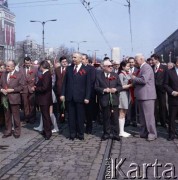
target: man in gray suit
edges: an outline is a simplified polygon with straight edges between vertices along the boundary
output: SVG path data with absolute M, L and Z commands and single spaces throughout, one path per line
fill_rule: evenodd
M 152 141 L 156 139 L 157 137 L 157 133 L 155 123 L 154 110 L 156 95 L 155 84 L 154 73 L 150 65 L 147 64 L 143 55 L 142 54 L 138 54 L 135 58 L 136 64 L 140 67 L 140 71 L 137 76 L 137 77 L 133 75 L 132 78 L 132 82 L 135 87 L 135 96 L 138 102 L 139 110 L 139 117 L 141 126 L 140 135 L 141 138 L 147 138 L 148 141 Z

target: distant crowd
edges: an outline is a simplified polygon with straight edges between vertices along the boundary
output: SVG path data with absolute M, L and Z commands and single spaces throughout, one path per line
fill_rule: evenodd
M 65 56 L 60 57 L 58 62 L 52 62 L 48 59 L 35 64 L 29 57 L 25 57 L 23 65 L 18 66 L 14 60 L 9 60 L 5 63 L 0 60 L 0 89 L 1 93 L 0 120 L 0 124 L 6 126 L 2 138 L 7 138 L 12 135 L 16 138 L 20 138 L 21 134 L 21 123 L 29 123 L 34 124 L 36 121 L 36 112 L 41 111 L 40 123 L 38 127 L 34 127 L 34 130 L 39 131 L 46 140 L 49 140 L 53 133 L 58 133 L 60 123 L 68 122 L 69 134 L 69 140 L 77 139 L 84 140 L 84 133 L 89 134 L 93 134 L 93 122 L 95 121 L 103 125 L 103 133 L 101 140 L 113 139 L 119 141 L 121 137 L 127 138 L 133 135 L 124 130 L 126 126 L 139 127 L 139 137 L 152 141 L 157 139 L 157 133 L 156 126 L 160 125 L 169 133 L 167 140 L 173 140 L 178 137 L 176 130 L 176 120 L 178 112 L 178 57 L 175 62 L 161 63 L 160 57 L 156 54 L 151 55 L 147 60 L 142 54 L 138 54 L 134 57 L 128 57 L 120 62 L 112 61 L 109 57 L 105 57 L 101 63 L 92 62 L 87 55 L 77 52 L 72 54 L 72 63 L 70 64 Z M 23 119 L 20 119 L 20 110 L 23 110 Z

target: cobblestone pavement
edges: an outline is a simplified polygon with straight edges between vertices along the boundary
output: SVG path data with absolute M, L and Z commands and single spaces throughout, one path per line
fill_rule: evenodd
M 53 134 L 52 138 L 48 141 L 45 141 L 39 133 L 32 130 L 33 125 L 22 126 L 22 135 L 19 140 L 12 137 L 5 139 L 0 138 L 0 173 L 8 169 L 9 165 L 14 165 L 7 173 L 0 178 L 0 179 L 21 180 L 26 180 L 30 179 L 37 180 L 70 180 L 74 179 L 79 180 L 95 180 L 98 176 L 102 161 L 107 161 L 103 158 L 107 145 L 107 141 L 101 141 L 100 138 L 102 134 L 102 126 L 94 123 L 94 131 L 93 135 L 85 135 L 85 141 L 76 140 L 72 141 L 66 138 L 68 135 L 67 124 L 60 125 L 60 133 Z M 126 159 L 122 166 L 122 170 L 126 174 L 129 169 L 130 163 L 137 163 L 140 168 L 140 175 L 143 175 L 143 163 L 150 163 L 154 164 L 157 158 L 159 163 L 163 164 L 163 168 L 159 168 L 159 176 L 165 170 L 164 165 L 167 163 L 173 163 L 175 167 L 175 174 L 178 175 L 178 139 L 173 142 L 169 142 L 166 140 L 167 134 L 165 129 L 158 127 L 159 136 L 157 140 L 152 142 L 149 142 L 144 139 L 136 138 L 137 137 L 124 138 L 119 142 L 114 141 L 110 157 L 119 159 L 126 158 Z M 153 175 L 153 168 L 148 169 L 148 179 L 155 179 Z M 129 127 L 127 129 L 130 133 L 134 134 L 138 133 L 138 129 Z M 116 173 L 115 179 L 124 179 Z
M 157 164 L 162 164 L 162 167 L 158 167 L 158 172 L 157 176 L 160 176 L 159 180 L 160 179 L 164 179 L 162 173 L 166 170 L 170 169 L 170 166 L 165 167 L 166 163 L 172 163 L 175 167 L 174 171 L 173 171 L 178 178 L 178 139 L 177 139 L 173 141 L 168 141 L 166 140 L 167 136 L 166 130 L 163 128 L 159 127 L 157 128 L 158 132 L 158 139 L 149 143 L 146 139 L 133 137 L 127 138 L 122 138 L 122 141 L 119 143 L 114 142 L 113 147 L 111 153 L 111 158 L 115 159 L 117 158 L 118 159 L 116 165 L 120 161 L 121 163 L 121 158 L 125 160 L 120 167 L 119 172 L 115 173 L 115 171 L 113 171 L 113 177 L 116 179 L 123 179 L 124 177 L 128 177 L 127 172 L 136 168 L 136 164 L 131 167 L 130 168 L 131 163 L 135 163 L 138 165 L 137 167 L 140 173 L 138 175 L 142 177 L 141 179 L 143 179 L 144 175 L 146 177 L 143 166 L 146 167 L 142 164 L 146 163 L 147 164 L 151 163 L 153 165 L 157 159 L 156 165 Z M 147 179 L 151 180 L 156 179 L 156 174 L 154 174 L 154 167 L 148 167 L 147 172 Z M 136 134 L 138 133 L 138 129 L 134 128 L 128 128 L 128 132 Z M 132 175 L 132 177 L 136 175 L 135 171 Z M 170 176 L 171 174 L 169 173 L 165 176 Z M 137 179 L 139 178 L 134 178 Z

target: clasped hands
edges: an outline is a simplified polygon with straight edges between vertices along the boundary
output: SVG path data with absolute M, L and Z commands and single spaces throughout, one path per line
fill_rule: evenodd
M 8 95 L 6 94 L 10 93 L 14 92 L 14 89 L 9 89 L 11 88 L 7 89 L 1 89 L 1 91 L 4 95 Z
M 104 92 L 109 93 L 114 93 L 118 90 L 115 88 L 106 88 L 102 91 Z

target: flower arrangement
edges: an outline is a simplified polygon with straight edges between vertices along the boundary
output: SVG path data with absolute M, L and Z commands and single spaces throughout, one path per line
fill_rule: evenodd
M 156 71 L 159 72 L 163 72 L 164 70 L 160 68 Z
M 32 69 L 31 71 L 28 71 L 29 76 L 30 75 L 33 74 L 33 73 Z
M 11 79 L 15 79 L 18 78 L 14 75 L 11 75 L 10 78 Z
M 86 71 L 83 69 L 82 68 L 79 72 L 81 76 L 86 74 Z

